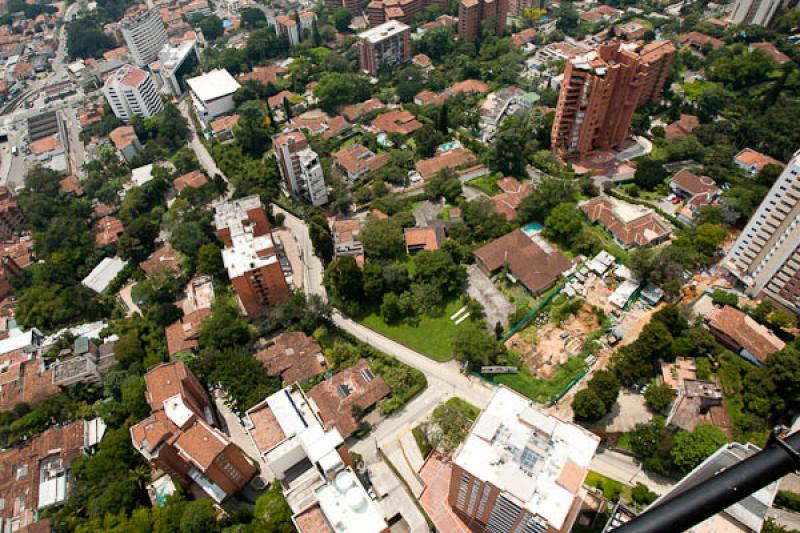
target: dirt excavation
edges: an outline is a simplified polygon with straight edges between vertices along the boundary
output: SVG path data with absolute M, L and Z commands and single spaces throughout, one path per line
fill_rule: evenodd
M 577 314 L 571 316 L 559 323 L 535 321 L 530 325 L 507 340 L 505 344 L 508 349 L 513 351 L 521 357 L 527 369 L 531 374 L 543 379 L 550 379 L 561 365 L 566 363 L 569 357 L 578 355 L 581 351 L 584 343 L 589 334 L 600 326 L 600 321 L 590 305 L 584 304 Z

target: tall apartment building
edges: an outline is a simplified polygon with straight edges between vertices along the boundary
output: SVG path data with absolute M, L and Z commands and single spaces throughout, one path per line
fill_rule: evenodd
M 4 241 L 11 237 L 17 229 L 24 221 L 24 214 L 11 194 L 10 190 L 4 186 L 0 186 L 0 240 Z
M 728 21 L 734 24 L 768 26 L 771 22 L 781 4 L 781 0 L 737 0 Z
M 138 116 L 143 119 L 148 119 L 163 110 L 164 106 L 155 84 L 149 73 L 131 65 L 125 65 L 112 74 L 106 81 L 103 88 L 103 92 L 115 116 L 126 123 L 134 116 Z
M 498 533 L 524 532 L 567 532 L 571 530 L 582 504 L 581 488 L 600 439 L 577 425 L 564 422 L 541 411 L 526 398 L 504 386 L 499 386 L 486 409 L 475 422 L 470 433 L 453 456 L 448 502 L 458 514 L 480 523 L 486 530 Z
M 505 30 L 507 17 L 509 9 L 509 0 L 461 0 L 459 5 L 458 32 L 459 37 L 470 40 L 475 38 L 480 33 L 481 23 L 486 23 L 492 25 L 496 33 L 500 36 Z
M 369 0 L 325 0 L 325 5 L 331 9 L 334 10 L 338 8 L 343 8 L 348 9 L 352 13 L 354 17 L 360 15 L 363 7 L 367 2 Z
M 143 67 L 158 59 L 158 53 L 168 40 L 168 36 L 162 19 L 157 8 L 149 8 L 127 16 L 121 20 L 119 26 L 124 40 L 136 65 Z
M 410 60 L 411 56 L 410 27 L 398 20 L 392 20 L 360 33 L 358 45 L 360 66 L 362 70 L 372 76 L 376 76 L 381 68 L 386 67 L 391 68 Z
M 154 366 L 145 374 L 146 391 L 145 396 L 152 410 L 152 415 L 130 428 L 133 445 L 152 465 L 170 475 L 171 479 L 188 489 L 194 483 L 216 502 L 221 503 L 240 490 L 258 471 L 253 463 L 225 434 L 213 427 L 213 414 L 208 396 L 205 390 L 183 361 L 175 361 Z
M 282 303 L 288 299 L 290 291 L 277 255 L 277 251 L 265 210 L 258 195 L 253 195 L 218 205 L 215 209 L 214 225 L 224 246 L 222 253 L 223 263 L 239 300 L 246 314 L 251 317 L 261 314 L 265 309 Z
M 626 139 L 633 114 L 639 102 L 647 69 L 643 64 L 639 55 L 635 52 L 637 45 L 633 43 L 611 43 L 574 58 L 567 63 L 561 88 L 551 135 L 553 148 L 560 153 L 575 153 L 583 155 L 594 150 L 607 149 L 619 145 Z
M 750 296 L 765 296 L 796 313 L 800 313 L 800 150 L 793 157 L 774 184 L 722 263 L 725 269 L 739 281 Z
M 316 206 L 325 204 L 328 200 L 322 167 L 317 153 L 311 149 L 303 133 L 298 129 L 292 129 L 276 135 L 272 139 L 283 183 L 283 187 L 288 194 L 298 197 Z
M 661 99 L 677 50 L 670 39 L 653 41 L 641 47 L 637 52 L 643 65 L 647 68 L 644 78 L 638 104 L 640 106 L 650 102 L 658 103 Z
M 305 12 L 289 16 L 283 15 L 276 16 L 273 24 L 277 34 L 284 36 L 288 39 L 290 46 L 294 47 L 301 42 L 304 32 L 308 32 L 312 31 L 313 25 L 317 15 L 312 11 Z

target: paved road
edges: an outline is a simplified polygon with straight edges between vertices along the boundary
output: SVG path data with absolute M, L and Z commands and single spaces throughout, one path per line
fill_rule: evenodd
M 327 295 L 323 283 L 323 278 L 324 270 L 320 260 L 314 255 L 307 225 L 299 218 L 274 203 L 272 207 L 274 213 L 281 213 L 285 216 L 284 225 L 296 238 L 301 260 L 303 263 L 303 284 L 306 294 L 315 294 L 321 296 L 323 300 L 327 300 Z
M 193 118 L 191 114 L 190 103 L 188 99 L 185 99 L 179 103 L 179 109 L 186 120 L 191 131 L 191 140 L 189 144 L 191 148 L 194 152 L 200 164 L 209 176 L 220 175 L 227 183 L 228 179 L 224 174 L 217 166 L 213 158 L 199 138 L 194 125 Z
M 663 477 L 649 474 L 643 471 L 639 462 L 629 456 L 608 450 L 599 450 L 590 464 L 591 469 L 603 475 L 630 485 L 634 485 L 639 482 L 646 485 L 654 492 L 660 495 L 665 493 L 674 486 L 671 481 Z

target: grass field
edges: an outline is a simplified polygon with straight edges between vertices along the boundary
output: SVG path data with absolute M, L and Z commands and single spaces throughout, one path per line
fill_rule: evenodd
M 606 250 L 627 265 L 630 259 L 629 253 L 616 243 L 609 233 L 608 233 L 601 227 L 596 224 L 591 224 L 589 227 L 602 240 L 603 246 Z
M 623 491 L 627 487 L 623 483 L 602 475 L 594 471 L 590 470 L 587 475 L 584 484 L 591 487 L 595 487 L 601 489 L 606 499 L 615 501 L 618 500 Z
M 698 100 L 703 93 L 709 90 L 719 86 L 717 83 L 708 81 L 698 81 L 686 82 L 680 84 L 688 100 L 693 102 Z
M 467 182 L 467 185 L 477 188 L 481 190 L 490 196 L 496 195 L 501 192 L 496 182 L 503 176 L 499 173 L 495 173 L 493 174 L 488 174 L 478 177 Z
M 579 357 L 572 357 L 556 373 L 551 380 L 544 380 L 523 372 L 515 374 L 498 375 L 494 377 L 494 382 L 506 385 L 527 397 L 540 403 L 547 403 L 573 380 L 579 376 L 585 369 L 585 362 Z
M 464 305 L 462 299 L 458 298 L 448 303 L 440 316 L 433 316 L 422 315 L 417 323 L 402 321 L 395 324 L 388 324 L 383 320 L 377 307 L 373 309 L 367 315 L 360 317 L 360 321 L 372 329 L 384 335 L 437 361 L 446 361 L 452 359 L 452 340 L 459 327 L 465 325 L 467 321 L 458 326 L 449 318 Z

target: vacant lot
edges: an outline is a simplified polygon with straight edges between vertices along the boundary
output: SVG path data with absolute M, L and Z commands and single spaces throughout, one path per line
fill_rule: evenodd
M 452 359 L 452 340 L 458 328 L 466 325 L 469 319 L 456 326 L 450 317 L 463 306 L 462 298 L 458 298 L 448 303 L 441 315 L 433 317 L 425 315 L 421 315 L 418 320 L 412 321 L 407 320 L 392 324 L 386 324 L 377 308 L 359 320 L 367 326 L 437 361 L 446 361 Z

